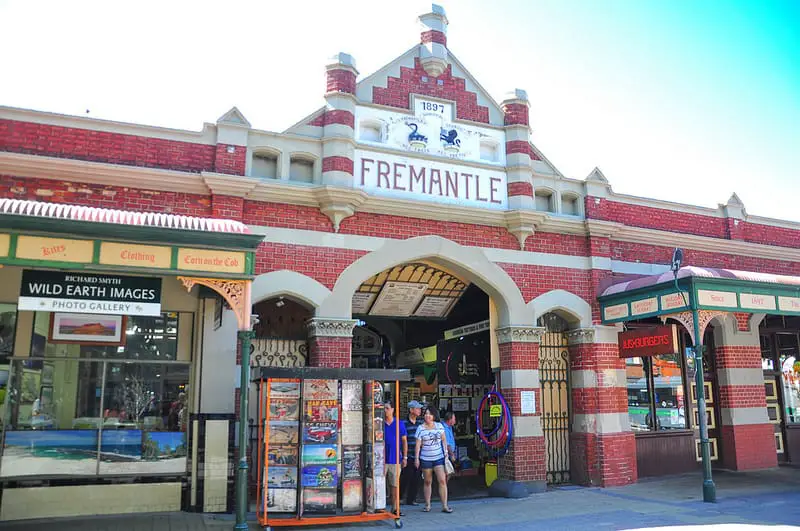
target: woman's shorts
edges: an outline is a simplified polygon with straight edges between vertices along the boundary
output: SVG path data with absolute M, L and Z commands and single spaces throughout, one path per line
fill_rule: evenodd
M 432 461 L 429 461 L 421 459 L 420 461 L 421 465 L 421 469 L 425 470 L 428 469 L 433 469 L 438 466 L 444 466 L 444 458 Z

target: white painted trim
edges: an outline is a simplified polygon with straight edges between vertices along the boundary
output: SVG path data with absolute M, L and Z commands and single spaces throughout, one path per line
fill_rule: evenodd
M 718 382 L 720 386 L 764 385 L 764 374 L 762 368 L 730 368 L 726 369 L 717 369 Z
M 568 314 L 567 319 L 577 323 L 579 327 L 584 328 L 592 327 L 592 314 L 591 305 L 579 296 L 565 290 L 557 289 L 545 293 L 528 302 L 528 306 L 534 314 L 534 319 L 537 319 L 546 313 L 554 311 Z
M 627 412 L 623 413 L 573 414 L 572 431 L 576 433 L 593 433 L 598 435 L 631 432 L 629 417 Z
M 573 389 L 580 388 L 580 389 L 593 388 L 625 388 L 627 385 L 625 369 L 603 369 L 598 371 L 590 370 L 573 370 L 570 374 L 570 384 Z
M 611 259 L 609 269 L 615 273 L 642 275 L 652 275 L 661 274 L 670 270 L 670 264 L 655 264 L 635 262 L 630 262 Z
M 543 431 L 540 416 L 536 415 L 537 416 L 513 416 L 513 424 L 514 430 L 513 437 L 539 437 L 543 436 Z
M 769 419 L 767 413 L 766 407 L 754 407 L 750 408 L 721 408 L 720 413 L 722 425 L 742 425 L 765 424 L 769 424 Z
M 501 370 L 500 380 L 502 389 L 512 389 L 516 388 L 531 389 L 538 389 L 540 386 L 539 371 L 536 369 L 512 369 L 510 370 Z
M 252 282 L 252 303 L 255 304 L 261 301 L 280 296 L 286 296 L 309 305 L 313 308 L 318 308 L 331 293 L 329 289 L 315 279 L 291 270 L 278 270 L 259 275 Z
M 589 389 L 597 387 L 597 373 L 593 370 L 574 370 L 570 372 L 570 387 L 573 389 Z

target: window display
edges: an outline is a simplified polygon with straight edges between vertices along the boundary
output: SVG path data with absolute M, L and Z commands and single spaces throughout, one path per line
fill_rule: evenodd
M 628 403 L 628 410 L 632 431 L 656 431 L 680 429 L 687 429 L 686 406 L 683 382 L 682 360 L 680 354 L 665 354 L 640 358 L 626 358 L 626 368 Z

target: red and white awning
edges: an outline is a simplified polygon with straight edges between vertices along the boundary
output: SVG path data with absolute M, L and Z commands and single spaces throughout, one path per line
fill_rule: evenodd
M 182 230 L 222 233 L 251 234 L 246 225 L 238 221 L 223 219 L 194 217 L 159 213 L 137 212 L 83 206 L 60 203 L 54 203 L 3 198 L 0 201 L 0 214 L 103 223 Z

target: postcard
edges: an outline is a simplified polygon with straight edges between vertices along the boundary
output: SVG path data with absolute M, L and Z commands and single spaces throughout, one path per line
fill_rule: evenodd
M 284 465 L 296 466 L 298 463 L 298 450 L 296 446 L 270 446 L 267 452 L 268 460 L 268 464 L 270 467 Z
M 343 411 L 361 411 L 363 406 L 363 384 L 361 381 L 345 380 L 342 383 L 342 403 Z
M 274 421 L 269 423 L 269 441 L 270 445 L 274 445 L 297 444 L 299 437 L 299 423 L 296 421 Z
M 380 510 L 385 509 L 386 505 L 386 478 L 382 473 L 381 475 L 377 475 L 374 479 L 374 497 L 375 495 L 374 507 L 376 510 Z
M 362 472 L 361 457 L 361 450 L 360 446 L 349 446 L 343 447 L 342 456 L 342 474 L 345 479 L 361 478 L 363 474 Z
M 324 423 L 310 423 L 304 425 L 304 442 L 311 443 L 335 443 L 337 440 L 337 427 L 336 423 L 330 422 Z
M 281 379 L 271 379 L 270 382 L 270 390 L 269 388 L 270 399 L 279 398 L 299 398 L 300 394 L 300 385 L 299 380 Z
M 363 415 L 361 411 L 343 411 L 342 416 L 342 423 L 341 430 L 342 444 L 349 445 L 360 445 L 363 441 L 363 433 L 364 429 L 363 422 Z
M 384 422 L 382 418 L 374 418 L 373 423 L 374 442 L 382 442 L 384 438 Z
M 303 489 L 303 511 L 309 513 L 334 513 L 336 510 L 336 490 Z
M 282 488 L 293 489 L 297 489 L 297 471 L 296 467 L 282 466 L 277 466 L 273 467 L 268 467 L 267 476 L 267 485 L 269 489 L 277 489 Z
M 338 400 L 338 380 L 330 380 L 310 379 L 304 381 L 303 396 L 304 400 Z
M 269 405 L 269 410 L 270 420 L 276 420 L 297 421 L 299 418 L 299 398 L 271 398 Z
M 337 445 L 303 445 L 302 458 L 303 465 L 311 465 L 336 464 L 337 460 Z
M 378 476 L 378 475 L 383 476 L 384 474 L 385 458 L 385 446 L 382 444 L 378 445 L 375 445 L 374 450 L 373 462 L 375 475 Z
M 361 510 L 362 504 L 362 481 L 359 479 L 343 481 L 343 488 L 342 509 L 345 511 L 352 511 Z
M 381 405 L 383 404 L 384 396 L 382 384 L 379 382 L 373 382 L 373 403 L 377 405 L 379 404 Z
M 306 422 L 338 422 L 338 402 L 335 400 L 306 400 L 304 409 Z
M 335 488 L 337 485 L 337 473 L 335 465 L 311 465 L 309 466 L 304 466 L 302 470 L 302 486 L 316 488 Z
M 267 494 L 267 509 L 271 512 L 295 512 L 297 508 L 297 491 L 293 489 L 268 489 Z

